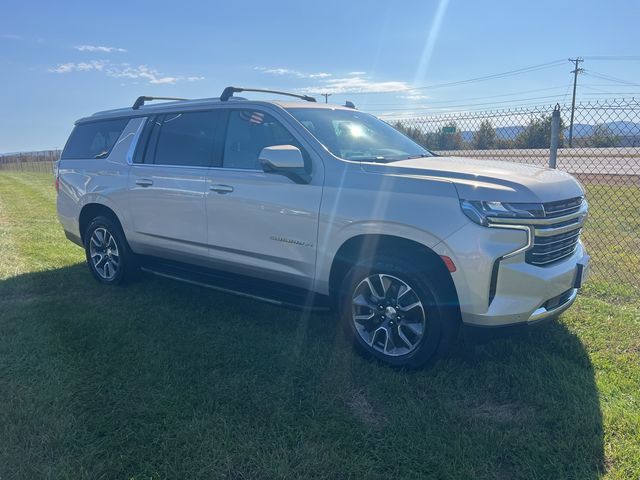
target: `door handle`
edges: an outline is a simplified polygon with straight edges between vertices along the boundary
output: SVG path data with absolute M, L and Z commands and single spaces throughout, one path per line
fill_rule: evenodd
M 220 194 L 224 194 L 229 193 L 234 191 L 233 187 L 229 185 L 218 184 L 214 184 L 209 187 L 209 190 L 212 191 L 216 192 Z
M 153 180 L 149 179 L 141 178 L 143 179 L 138 179 L 134 182 L 138 185 L 143 187 L 147 187 L 153 185 Z

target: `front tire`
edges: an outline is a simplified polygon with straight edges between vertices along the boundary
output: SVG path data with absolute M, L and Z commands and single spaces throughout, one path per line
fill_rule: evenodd
M 399 259 L 379 258 L 372 261 L 358 264 L 350 269 L 343 282 L 341 292 L 340 315 L 348 334 L 359 352 L 393 366 L 412 368 L 421 367 L 449 349 L 457 334 L 459 323 L 459 313 L 437 276 L 438 272 L 419 271 L 410 263 Z
M 105 216 L 98 216 L 92 220 L 85 231 L 84 240 L 87 263 L 94 278 L 101 283 L 109 285 L 116 285 L 124 283 L 131 278 L 136 268 L 135 258 L 126 241 L 121 228 L 113 219 Z

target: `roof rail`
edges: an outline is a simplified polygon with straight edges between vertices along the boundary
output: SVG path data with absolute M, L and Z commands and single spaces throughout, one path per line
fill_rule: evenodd
M 170 100 L 183 101 L 188 100 L 183 98 L 169 97 L 155 97 L 145 96 L 141 96 L 137 98 L 132 107 L 133 111 L 138 109 L 145 104 L 145 102 L 149 101 L 158 100 Z
M 316 98 L 306 95 L 301 95 L 287 92 L 272 90 L 250 88 L 236 87 L 230 86 L 226 87 L 220 97 L 220 101 L 226 101 L 233 96 L 234 93 L 245 92 L 255 92 L 270 93 L 294 97 L 311 102 L 316 102 Z

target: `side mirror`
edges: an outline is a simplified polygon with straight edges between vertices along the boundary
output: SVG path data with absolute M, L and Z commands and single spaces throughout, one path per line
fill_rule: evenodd
M 291 145 L 277 145 L 263 148 L 259 156 L 259 161 L 264 171 L 284 175 L 291 179 L 297 183 L 309 183 L 310 179 L 310 175 L 306 170 L 303 155 L 299 148 Z

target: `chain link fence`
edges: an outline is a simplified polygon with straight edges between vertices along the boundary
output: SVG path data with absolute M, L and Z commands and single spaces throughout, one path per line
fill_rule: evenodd
M 6 170 L 30 172 L 53 173 L 53 164 L 60 158 L 61 150 L 46 150 L 48 151 L 26 152 L 0 155 L 0 171 Z
M 573 129 L 570 124 L 571 105 L 513 108 L 508 110 L 455 113 L 442 115 L 392 119 L 388 122 L 438 154 L 497 160 L 545 166 L 549 165 L 553 109 L 560 108 L 560 122 L 558 133 L 557 168 L 575 175 L 585 187 L 590 205 L 590 217 L 585 228 L 583 238 L 592 257 L 593 274 L 602 281 L 630 287 L 640 293 L 640 102 L 634 99 L 619 99 L 576 104 Z M 0 155 L 0 169 L 33 172 L 52 172 L 53 164 L 59 157 L 60 150 Z
M 590 206 L 590 216 L 584 231 L 583 239 L 592 257 L 593 274 L 602 281 L 631 287 L 637 293 L 640 289 L 640 102 L 635 99 L 619 99 L 576 104 L 573 127 L 570 123 L 571 105 L 513 108 L 508 110 L 458 113 L 412 118 L 396 118 L 387 121 L 423 145 L 439 154 L 498 160 L 544 166 L 549 166 L 553 110 L 558 107 L 560 114 L 558 134 L 557 168 L 575 175 L 584 186 Z

